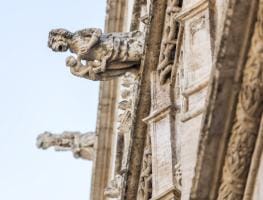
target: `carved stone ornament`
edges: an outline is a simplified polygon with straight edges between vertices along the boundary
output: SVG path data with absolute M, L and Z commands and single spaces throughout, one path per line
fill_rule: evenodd
M 70 132 L 66 131 L 61 134 L 53 134 L 49 132 L 45 132 L 41 134 L 37 137 L 37 147 L 43 149 L 47 149 L 53 146 L 56 151 L 72 151 L 74 156 L 74 157 L 79 158 L 79 157 L 87 160 L 93 160 L 94 154 L 95 133 L 91 132 L 86 133 L 82 134 L 78 132 Z
M 123 181 L 123 177 L 121 175 L 117 174 L 114 178 L 114 179 L 110 181 L 110 184 L 106 187 L 104 191 L 104 195 L 109 198 L 116 200 L 119 200 L 121 195 L 121 190 Z
M 181 190 L 182 186 L 182 177 L 181 164 L 179 163 L 178 162 L 175 166 L 175 184 L 177 189 Z
M 249 50 L 248 57 L 244 70 L 243 79 L 240 92 L 239 94 L 237 107 L 228 145 L 223 169 L 223 173 L 219 191 L 218 200 L 239 200 L 243 199 L 244 190 L 246 185 L 247 178 L 252 156 L 257 138 L 261 116 L 262 116 L 263 106 L 263 0 L 260 0 L 257 19 Z
M 160 80 L 161 84 L 164 84 L 171 74 L 172 68 L 174 62 L 174 58 L 177 40 L 177 35 L 179 30 L 179 26 L 178 22 L 176 22 L 174 17 L 181 9 L 178 4 L 179 0 L 168 0 L 168 5 L 166 10 L 166 14 L 164 32 L 163 39 L 161 45 L 161 50 L 159 59 L 159 63 L 157 69 L 158 72 L 160 76 Z
M 92 80 L 108 80 L 122 75 L 129 71 L 133 71 L 137 68 L 143 54 L 144 42 L 144 35 L 141 31 L 136 31 L 124 33 L 102 33 L 101 29 L 93 28 L 88 28 L 86 29 L 80 30 L 73 33 L 64 29 L 54 29 L 49 32 L 48 45 L 49 48 L 56 52 L 64 52 L 68 50 L 77 55 L 76 59 L 73 55 L 66 58 L 66 66 L 68 66 L 73 75 Z
M 151 136 L 147 135 L 147 142 L 146 146 L 144 150 L 143 160 L 141 173 L 140 176 L 139 186 L 138 189 L 137 200 L 147 200 L 151 199 L 152 195 L 152 157 L 151 146 L 150 137 Z

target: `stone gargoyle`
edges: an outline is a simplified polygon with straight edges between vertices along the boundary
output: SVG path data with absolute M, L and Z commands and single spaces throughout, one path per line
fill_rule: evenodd
M 95 139 L 96 137 L 94 132 L 90 132 L 82 134 L 79 132 L 72 132 L 66 131 L 61 134 L 54 134 L 49 132 L 45 132 L 41 134 L 37 137 L 37 147 L 43 149 L 47 149 L 53 146 L 56 151 L 72 151 L 75 158 L 82 158 L 88 160 L 93 160 L 94 154 L 94 149 Z
M 64 52 L 68 50 L 72 53 L 76 54 L 76 57 L 72 56 L 68 56 L 66 59 L 66 66 L 70 67 L 70 70 L 73 75 L 93 80 L 108 80 L 122 75 L 129 71 L 136 71 L 143 55 L 144 41 L 144 33 L 137 31 L 122 33 L 102 33 L 101 29 L 93 28 L 88 28 L 86 29 L 80 30 L 73 33 L 64 29 L 54 29 L 49 32 L 48 45 L 49 48 L 56 52 Z

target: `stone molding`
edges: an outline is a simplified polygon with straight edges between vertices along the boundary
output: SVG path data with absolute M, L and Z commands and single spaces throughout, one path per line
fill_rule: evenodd
M 262 162 L 263 144 L 263 117 L 262 117 L 259 131 L 258 136 L 253 154 L 250 167 L 245 190 L 243 200 L 251 200 L 255 194 L 256 190 L 256 184 L 257 178 L 259 175 L 259 171 L 260 163 Z
M 206 78 L 197 83 L 193 86 L 186 89 L 182 91 L 182 94 L 184 101 L 185 104 L 181 114 L 180 119 L 183 122 L 185 122 L 196 117 L 201 114 L 205 111 L 205 106 L 198 107 L 190 111 L 188 111 L 189 97 L 194 94 L 197 93 L 207 87 L 208 87 L 209 83 L 209 78 Z
M 187 7 L 182 9 L 175 17 L 175 20 L 181 22 L 182 22 L 190 18 L 207 9 L 208 7 L 208 0 L 201 0 L 196 3 L 192 5 L 188 6 Z
M 99 99 L 97 117 L 96 132 L 99 132 L 95 146 L 96 152 L 93 164 L 92 171 L 92 182 L 91 186 L 90 199 L 95 200 L 105 200 L 104 189 L 107 185 L 109 181 L 110 166 L 111 154 L 110 156 L 112 142 L 113 132 L 113 126 L 115 119 L 115 115 L 114 115 L 116 107 L 117 92 L 116 89 L 118 86 L 118 79 L 112 79 L 114 80 L 100 82 L 99 95 Z M 106 10 L 105 27 L 105 32 L 121 32 L 123 29 L 123 24 L 124 22 L 122 17 L 126 7 L 126 0 L 107 0 Z
M 217 199 L 235 200 L 239 200 L 243 199 L 244 192 L 247 180 L 247 178 L 258 134 L 260 122 L 263 110 L 263 30 L 263 1 L 260 0 L 259 5 L 256 23 L 250 46 L 246 63 L 244 69 L 241 88 L 239 93 L 236 111 L 234 121 L 230 135 L 223 169 L 222 178 L 220 185 Z
M 168 189 L 164 191 L 164 192 L 153 198 L 150 200 L 169 200 L 171 199 L 176 200 L 180 200 L 181 194 L 180 190 L 174 186 L 172 187 L 166 188 Z

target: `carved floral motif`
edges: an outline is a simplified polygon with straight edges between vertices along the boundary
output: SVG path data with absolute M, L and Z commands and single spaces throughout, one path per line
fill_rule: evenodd
M 70 31 L 63 29 L 55 29 L 50 31 L 48 41 L 49 48 L 56 52 L 64 52 L 68 50 L 77 55 L 76 59 L 73 55 L 66 58 L 66 64 L 70 69 L 71 73 L 74 75 L 92 80 L 108 80 L 122 75 L 129 71 L 133 71 L 140 62 L 144 46 L 144 36 L 142 32 L 138 31 L 123 33 L 102 33 L 101 29 L 93 28 L 88 28 L 72 33 Z
M 254 148 L 258 133 L 258 131 L 263 109 L 263 0 L 260 0 L 260 5 L 250 48 L 249 50 L 247 62 L 246 61 L 243 77 L 243 81 L 239 95 L 236 113 L 229 141 L 225 160 L 223 170 L 223 174 L 219 191 L 218 200 L 242 200 L 249 169 Z
M 84 159 L 91 160 L 93 160 L 95 139 L 96 138 L 95 133 L 91 132 L 86 133 L 82 134 L 79 132 L 72 132 L 66 131 L 61 134 L 54 134 L 49 132 L 45 132 L 41 134 L 37 137 L 37 146 L 38 148 L 47 149 L 53 146 L 56 151 L 72 151 L 74 156 L 74 157 L 78 158 L 80 157 Z

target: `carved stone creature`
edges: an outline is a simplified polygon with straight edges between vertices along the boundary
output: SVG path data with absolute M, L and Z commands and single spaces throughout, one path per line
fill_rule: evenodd
M 174 16 L 179 13 L 181 9 L 179 6 L 179 1 L 175 0 L 168 0 L 168 5 L 166 11 L 166 16 L 164 32 L 161 48 L 159 60 L 159 64 L 158 65 L 157 70 L 160 76 L 160 84 L 164 84 L 171 74 L 173 63 L 174 65 L 174 59 L 178 34 L 179 28 L 179 24 L 175 21 Z
M 180 190 L 181 190 L 182 186 L 182 177 L 181 164 L 179 163 L 177 163 L 174 168 L 175 168 L 175 180 L 176 188 Z
M 47 149 L 53 146 L 56 151 L 72 151 L 74 156 L 74 157 L 78 158 L 80 157 L 87 160 L 93 160 L 94 154 L 95 133 L 94 132 L 90 132 L 82 134 L 79 132 L 70 132 L 66 131 L 61 134 L 53 134 L 49 132 L 45 132 L 41 134 L 37 137 L 37 146 L 38 148 Z
M 135 77 L 136 76 L 132 73 L 127 72 L 120 80 L 120 89 L 121 93 L 120 98 L 118 104 L 117 131 L 118 138 L 117 141 L 116 149 L 115 168 L 115 173 L 118 174 L 122 174 L 123 176 L 123 170 L 125 170 L 128 162 L 128 154 L 130 145 L 132 121 L 133 109 L 133 102 L 134 102 L 132 94 L 133 94 L 133 90 L 136 83 Z
M 120 175 L 118 174 L 113 178 L 115 179 L 111 180 L 109 186 L 105 188 L 104 193 L 105 196 L 109 198 L 116 199 L 116 200 L 120 199 L 121 194 L 121 190 L 123 179 L 124 178 Z
M 88 28 L 72 33 L 70 31 L 63 29 L 54 29 L 49 32 L 48 45 L 49 48 L 56 52 L 64 52 L 68 50 L 77 55 L 77 57 L 69 56 L 66 60 L 66 64 L 70 69 L 71 73 L 77 76 L 93 80 L 108 80 L 122 75 L 129 71 L 134 71 L 140 62 L 143 53 L 144 43 L 144 36 L 142 32 L 138 31 L 123 33 L 102 33 L 101 29 L 93 28 Z M 85 64 L 81 63 L 85 61 Z
M 147 135 L 147 141 L 146 146 L 144 150 L 143 160 L 140 178 L 138 190 L 137 200 L 147 200 L 151 199 L 152 195 L 152 159 L 151 146 L 150 137 L 151 136 Z

